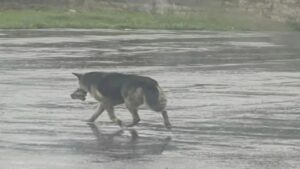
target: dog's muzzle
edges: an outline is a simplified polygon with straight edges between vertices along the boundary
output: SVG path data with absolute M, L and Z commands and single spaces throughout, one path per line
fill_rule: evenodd
M 80 100 L 85 101 L 87 93 L 87 92 L 82 89 L 78 88 L 80 89 L 75 90 L 71 95 L 72 100 L 73 99 L 77 99 Z

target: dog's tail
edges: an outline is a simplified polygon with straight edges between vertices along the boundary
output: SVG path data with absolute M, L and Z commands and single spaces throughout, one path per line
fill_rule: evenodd
M 143 89 L 145 97 L 146 102 L 149 107 L 153 110 L 159 112 L 159 111 L 163 111 L 165 109 L 167 102 L 166 98 L 163 92 L 159 86 L 150 85 L 148 86 L 144 86 Z

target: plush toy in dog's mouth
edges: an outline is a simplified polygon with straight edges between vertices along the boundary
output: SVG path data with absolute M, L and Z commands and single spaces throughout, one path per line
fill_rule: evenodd
M 87 93 L 87 92 L 82 89 L 78 88 L 78 89 L 74 91 L 71 95 L 71 98 L 74 99 L 78 99 L 84 101 L 85 101 Z

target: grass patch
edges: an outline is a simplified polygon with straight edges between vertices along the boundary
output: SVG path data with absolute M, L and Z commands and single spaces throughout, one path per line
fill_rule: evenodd
M 226 31 L 233 30 L 274 31 L 291 29 L 291 28 L 282 24 L 265 19 L 250 17 L 252 16 L 243 15 L 235 11 L 219 11 L 208 9 L 202 9 L 190 11 L 168 12 L 164 14 L 155 14 L 143 12 L 137 12 L 113 8 L 105 8 L 101 9 L 96 9 L 89 11 L 70 11 L 61 9 L 33 10 L 10 10 L 0 11 L 0 29 L 25 29 L 48 28 L 108 28 L 119 29 L 128 28 L 137 29 L 141 28 L 146 29 L 180 29 L 203 30 L 224 30 Z

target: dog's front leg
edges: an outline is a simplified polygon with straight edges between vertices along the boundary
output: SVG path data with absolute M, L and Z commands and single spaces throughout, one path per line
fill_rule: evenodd
M 163 117 L 165 126 L 167 129 L 171 129 L 172 127 L 168 117 L 167 110 L 166 112 L 165 110 L 161 112 Z
M 88 121 L 89 122 L 93 122 L 103 113 L 105 109 L 102 103 L 99 103 L 97 110 L 91 117 Z

